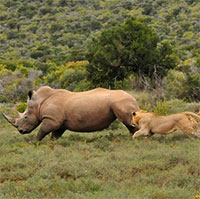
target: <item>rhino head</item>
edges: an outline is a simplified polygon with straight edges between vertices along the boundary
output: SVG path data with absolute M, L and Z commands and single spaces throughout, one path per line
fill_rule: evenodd
M 26 109 L 23 114 L 18 112 L 18 118 L 12 118 L 8 116 L 4 113 L 2 113 L 2 114 L 7 121 L 15 127 L 16 127 L 21 134 L 25 134 L 29 133 L 33 130 L 38 126 L 40 122 L 38 116 L 38 107 L 36 103 L 32 99 L 34 92 L 35 91 L 29 91 L 28 96 L 27 108 Z

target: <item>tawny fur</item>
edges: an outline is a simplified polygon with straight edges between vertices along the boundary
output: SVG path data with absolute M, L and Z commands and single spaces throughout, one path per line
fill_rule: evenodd
M 137 130 L 133 136 L 133 138 L 135 138 L 141 136 L 150 136 L 154 134 L 161 134 L 165 135 L 173 132 L 177 130 L 181 130 L 184 133 L 189 135 L 193 135 L 199 137 L 200 137 L 200 130 L 198 124 L 200 120 L 200 116 L 194 113 L 190 112 L 185 112 L 174 114 L 173 114 L 166 116 L 161 116 L 154 113 L 148 112 L 143 110 L 139 110 L 141 111 L 134 112 L 132 118 L 132 124 L 138 127 L 139 128 L 138 132 Z

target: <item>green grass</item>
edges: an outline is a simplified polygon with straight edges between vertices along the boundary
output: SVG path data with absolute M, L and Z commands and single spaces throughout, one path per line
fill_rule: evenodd
M 183 134 L 179 132 L 166 136 L 162 136 L 156 135 L 151 138 L 140 138 L 133 141 L 127 130 L 123 127 L 113 130 L 106 130 L 90 134 L 83 134 L 70 132 L 66 132 L 61 138 L 56 141 L 50 141 L 49 135 L 40 143 L 33 141 L 36 136 L 36 131 L 28 135 L 21 135 L 12 127 L 5 127 L 0 130 L 0 199 L 55 199 L 113 199 L 163 199 L 167 198 L 174 199 L 195 199 L 200 198 L 200 140 Z

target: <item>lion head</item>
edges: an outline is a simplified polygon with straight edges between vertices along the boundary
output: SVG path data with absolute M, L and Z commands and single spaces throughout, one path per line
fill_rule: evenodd
M 141 118 L 144 113 L 146 113 L 148 112 L 144 110 L 140 110 L 136 112 L 132 112 L 132 125 L 137 126 L 139 126 L 139 122 Z

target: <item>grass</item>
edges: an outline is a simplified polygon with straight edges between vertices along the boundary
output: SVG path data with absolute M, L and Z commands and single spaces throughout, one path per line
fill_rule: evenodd
M 36 135 L 36 131 L 28 135 L 20 135 L 12 126 L 5 126 L 0 131 L 0 198 L 3 199 L 66 199 L 100 199 L 104 198 L 109 199 L 178 199 L 195 199 L 200 198 L 200 140 L 183 134 L 179 132 L 166 136 L 162 136 L 156 135 L 151 138 L 140 138 L 133 141 L 124 126 L 114 130 L 106 130 L 90 134 L 83 134 L 70 132 L 66 132 L 61 138 L 56 141 L 50 141 L 48 136 L 40 143 L 33 141 Z

